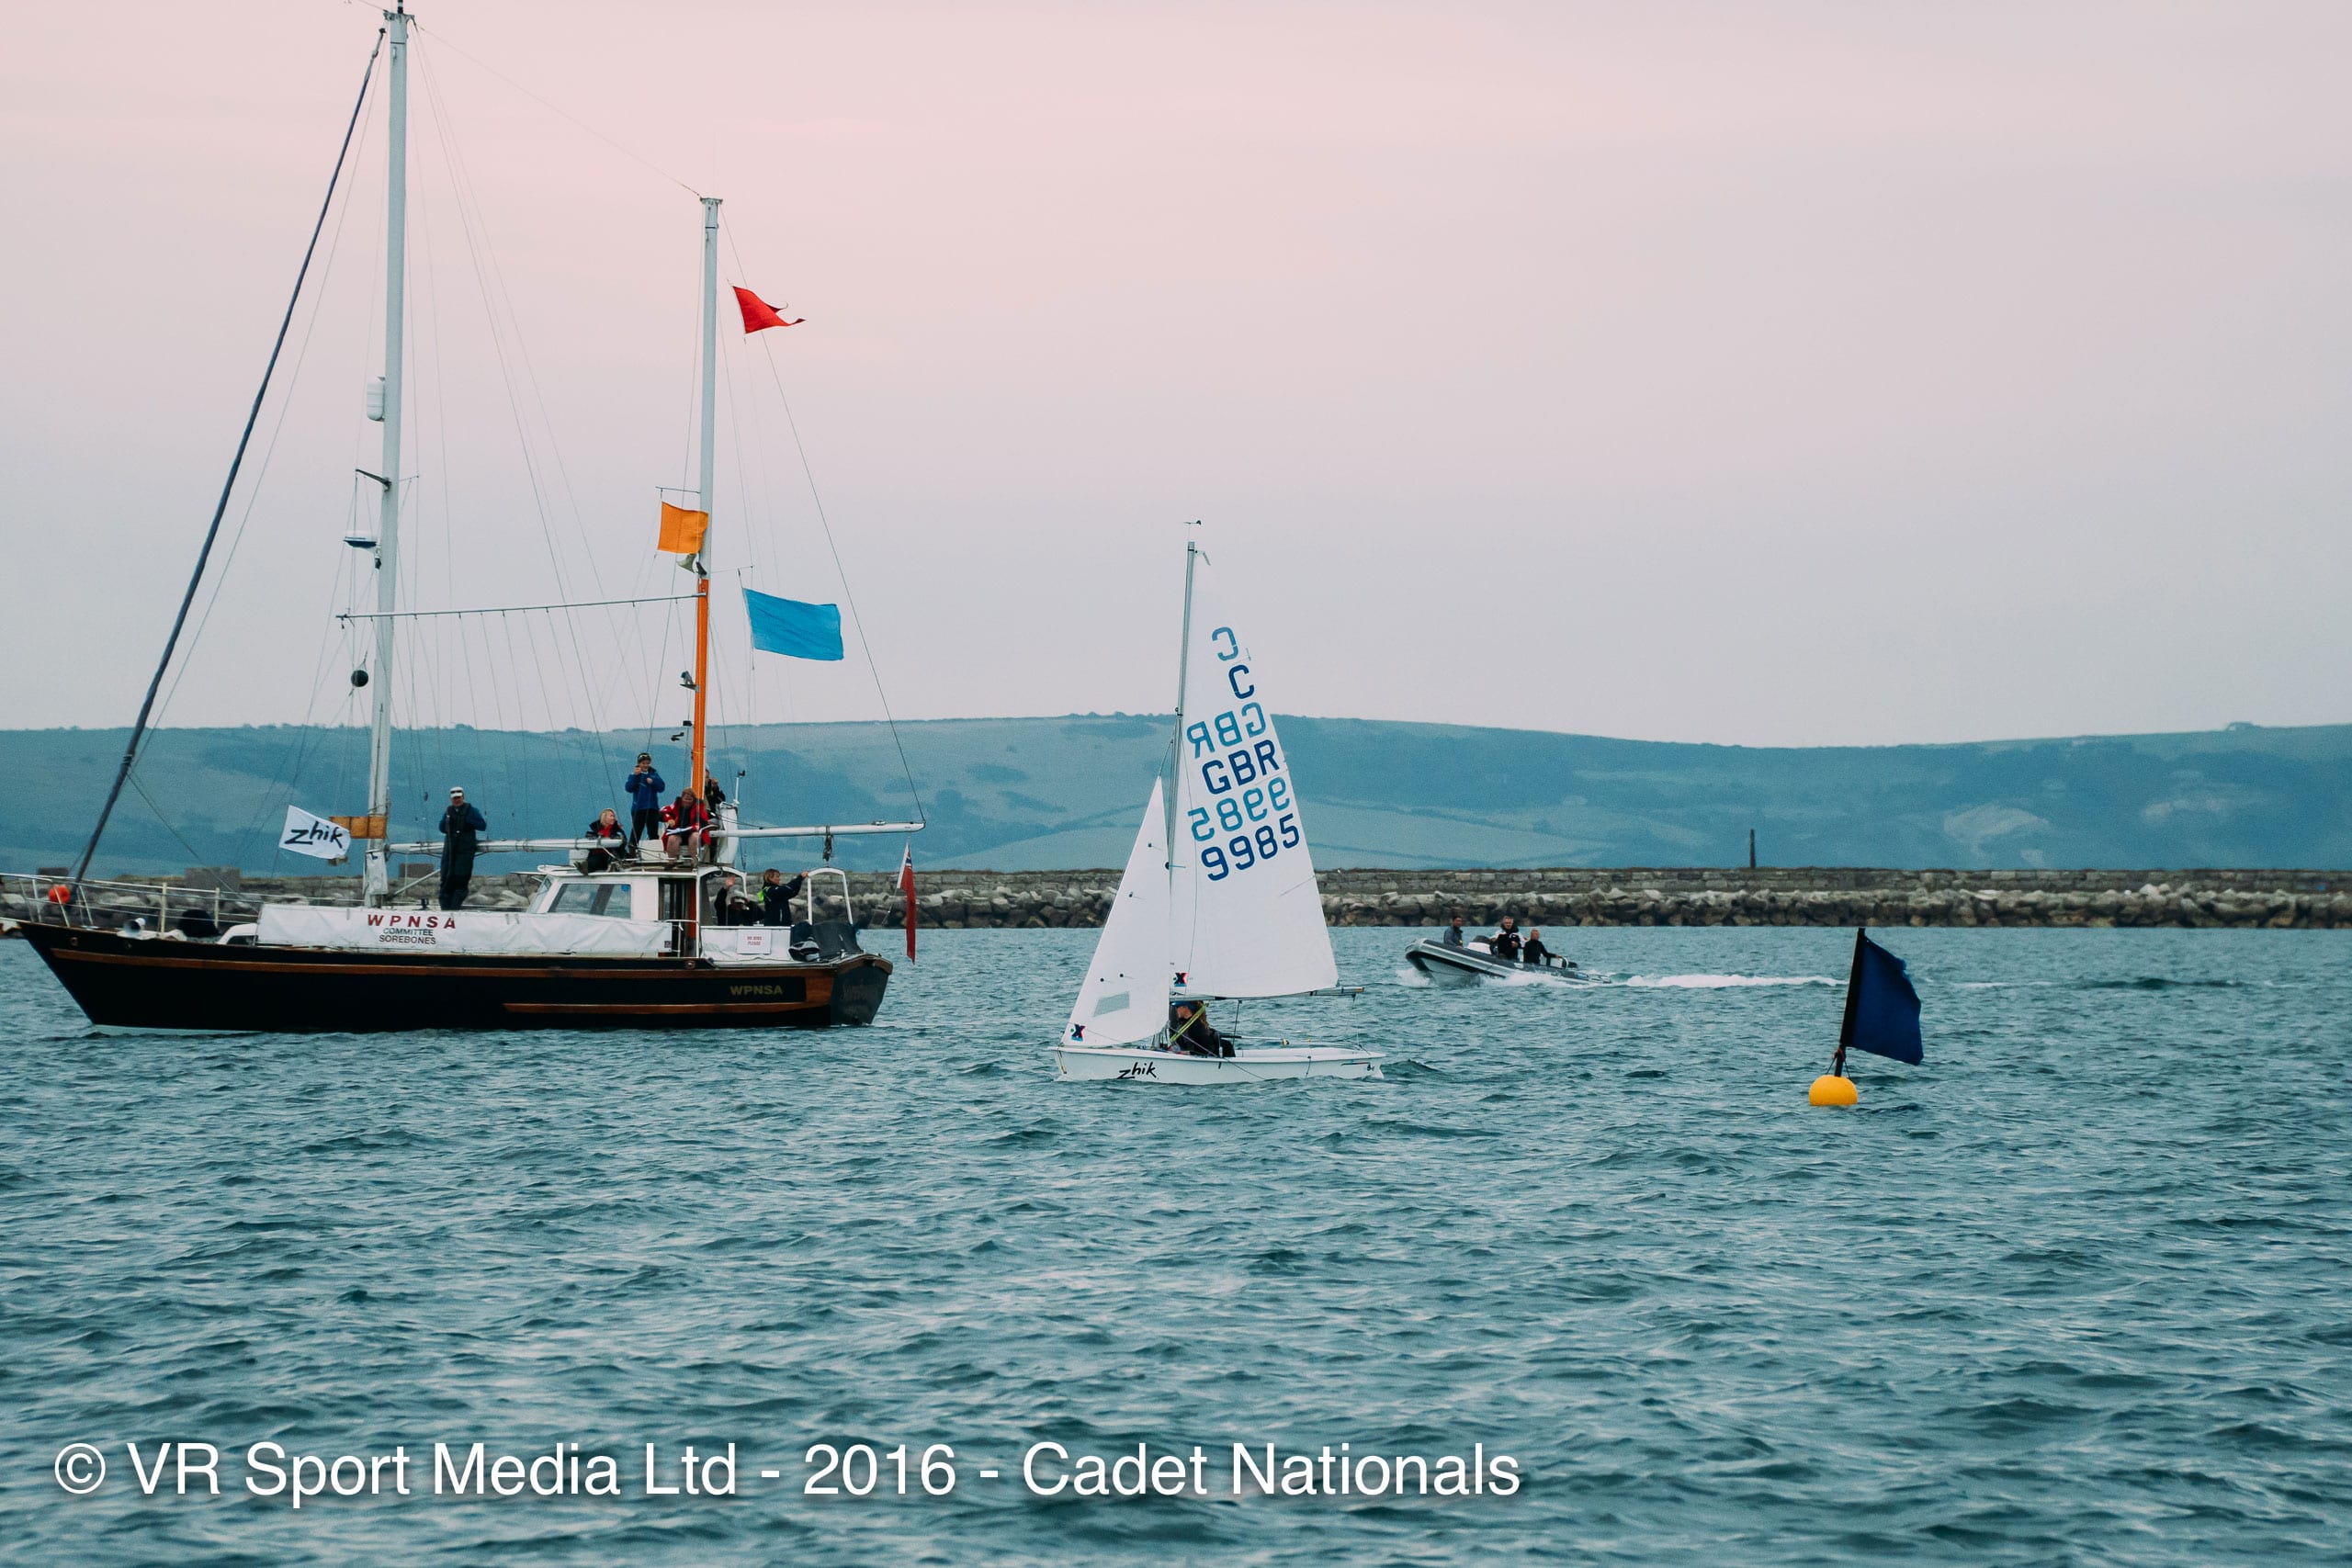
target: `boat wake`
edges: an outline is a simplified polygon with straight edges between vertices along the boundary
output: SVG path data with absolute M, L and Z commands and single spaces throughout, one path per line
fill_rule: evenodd
M 1607 982 L 1599 976 L 1587 977 L 1581 971 L 1573 974 L 1525 972 L 1505 975 L 1483 975 L 1477 977 L 1481 985 L 1503 988 L 1538 987 L 1562 989 L 1582 988 Z
M 1656 976 L 1635 975 L 1617 982 L 1633 988 L 1704 989 L 1813 986 L 1838 987 L 1843 982 L 1826 976 L 1781 976 L 1715 974 L 1689 974 Z

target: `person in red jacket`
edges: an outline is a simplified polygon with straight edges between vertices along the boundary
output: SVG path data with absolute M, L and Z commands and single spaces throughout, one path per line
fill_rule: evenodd
M 708 842 L 709 808 L 696 793 L 689 789 L 681 791 L 672 804 L 662 810 L 664 852 L 673 859 L 678 858 L 683 851 L 689 860 L 695 855 L 698 846 Z

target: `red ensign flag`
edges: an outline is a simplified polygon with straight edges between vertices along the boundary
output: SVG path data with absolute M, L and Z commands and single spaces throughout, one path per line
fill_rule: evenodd
M 733 290 L 739 304 L 746 334 L 774 327 L 787 327 L 800 324 L 805 318 L 786 320 L 775 309 L 746 288 L 735 286 Z
M 910 843 L 904 850 L 899 884 L 905 901 L 905 923 L 907 955 L 910 963 L 915 959 L 916 948 L 917 905 L 914 877 L 911 866 Z

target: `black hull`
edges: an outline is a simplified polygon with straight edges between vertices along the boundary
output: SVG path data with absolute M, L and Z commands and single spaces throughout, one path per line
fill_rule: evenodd
M 879 1009 L 893 966 L 865 953 L 818 964 L 716 966 L 706 960 L 390 953 L 130 939 L 107 931 L 28 924 L 23 933 L 95 1024 L 123 1029 L 299 1032 L 390 1032 L 410 1030 L 812 1028 L 870 1023 Z

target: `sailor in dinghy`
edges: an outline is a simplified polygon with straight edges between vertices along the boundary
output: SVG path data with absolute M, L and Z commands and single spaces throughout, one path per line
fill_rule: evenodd
M 1185 1048 L 1193 1032 L 1204 1028 L 1207 1000 L 1296 996 L 1331 989 L 1338 974 L 1287 761 L 1246 645 L 1216 604 L 1197 544 L 1189 545 L 1177 724 L 1165 773 L 1155 782 L 1116 895 L 1055 1056 L 1061 1077 L 1203 1084 L 1317 1077 L 1380 1077 L 1380 1053 L 1332 1047 L 1222 1045 L 1215 1055 Z

